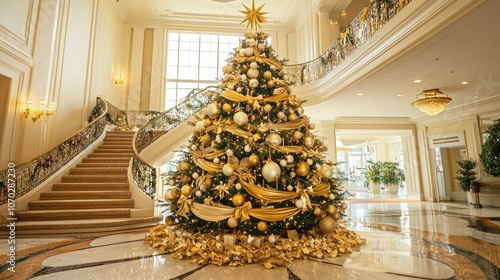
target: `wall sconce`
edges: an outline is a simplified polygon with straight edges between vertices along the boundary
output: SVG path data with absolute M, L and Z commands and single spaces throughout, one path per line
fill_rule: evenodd
M 425 90 L 421 93 L 417 95 L 417 100 L 413 101 L 412 105 L 428 115 L 433 116 L 438 114 L 443 111 L 444 107 L 452 101 L 452 99 L 438 89 L 428 89 L 430 90 Z
M 124 74 L 120 73 L 116 73 L 118 74 L 115 74 L 113 78 L 114 78 L 114 84 L 119 85 L 123 84 L 124 82 Z
M 48 105 L 46 111 L 45 108 L 46 103 L 44 100 L 40 100 L 39 103 L 39 107 L 35 109 L 32 98 L 27 100 L 27 105 L 26 109 L 24 113 L 25 118 L 31 118 L 33 122 L 39 120 L 43 122 L 46 122 L 54 113 L 57 106 L 57 102 L 52 102 Z

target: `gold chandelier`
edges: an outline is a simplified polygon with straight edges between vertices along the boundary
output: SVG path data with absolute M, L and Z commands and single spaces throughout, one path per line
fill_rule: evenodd
M 49 107 L 45 108 L 46 104 L 47 103 L 43 100 L 39 100 L 39 106 L 37 109 L 34 105 L 32 99 L 28 99 L 27 102 L 27 106 L 24 113 L 25 118 L 31 118 L 33 122 L 39 120 L 43 122 L 44 122 L 48 121 L 50 117 L 54 114 L 55 110 L 56 110 L 57 104 L 56 102 L 52 102 L 47 106 Z
M 421 93 L 417 95 L 417 99 L 411 103 L 412 105 L 428 115 L 433 116 L 438 114 L 443 111 L 444 107 L 452 101 L 452 99 L 438 89 L 428 89 L 430 90 L 425 90 Z

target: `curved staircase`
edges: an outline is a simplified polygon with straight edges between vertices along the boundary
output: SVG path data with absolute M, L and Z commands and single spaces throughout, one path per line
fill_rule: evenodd
M 29 210 L 16 212 L 16 230 L 18 234 L 90 232 L 116 230 L 150 226 L 161 220 L 160 216 L 141 218 L 134 218 L 134 212 L 141 209 L 134 209 L 134 202 L 129 188 L 127 172 L 130 160 L 133 154 L 132 141 L 134 132 L 124 132 L 108 131 L 101 145 L 80 162 L 76 167 L 69 170 L 69 174 L 62 177 L 61 182 L 52 185 L 52 190 L 41 193 L 39 200 L 28 202 Z

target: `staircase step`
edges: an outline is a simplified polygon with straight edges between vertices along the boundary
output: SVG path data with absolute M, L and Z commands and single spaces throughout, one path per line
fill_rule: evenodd
M 115 183 L 127 183 L 128 181 L 128 176 L 126 175 L 96 175 L 92 176 L 84 175 L 64 175 L 66 176 L 62 176 L 62 178 L 61 182 L 64 183 L 89 183 L 93 182 L 102 183 L 110 182 Z
M 129 149 L 133 150 L 133 147 L 131 143 L 126 143 L 128 144 L 123 143 L 125 144 L 100 144 L 102 145 L 98 146 L 98 149 Z
M 85 175 L 104 174 L 125 175 L 126 175 L 128 170 L 128 166 L 126 167 L 93 167 L 83 168 L 79 167 L 71 169 L 69 174 L 72 175 Z
M 87 199 L 84 200 L 47 200 L 33 201 L 28 203 L 30 210 L 59 210 L 82 209 L 92 209 L 125 208 L 134 208 L 134 199 L 93 199 L 95 200 Z
M 106 131 L 106 136 L 111 135 L 132 135 L 132 137 L 135 133 L 135 131 Z
M 128 183 L 57 183 L 52 185 L 52 191 L 84 191 L 88 192 L 103 191 L 128 191 L 129 187 Z
M 113 162 L 103 163 L 98 162 L 94 163 L 81 163 L 77 164 L 76 168 L 95 168 L 114 167 L 123 167 L 128 168 L 129 164 L 129 160 L 126 161 L 128 162 L 118 163 Z
M 116 158 L 118 157 L 101 158 L 97 157 L 98 158 L 84 158 L 82 161 L 82 163 L 129 163 L 131 157 L 122 157 Z
M 101 148 L 99 147 L 92 152 L 95 153 L 121 153 L 126 154 L 133 153 L 133 149 L 107 149 Z
M 96 191 L 92 192 L 88 191 L 47 191 L 49 192 L 44 192 L 40 194 L 40 200 L 70 200 L 93 199 L 131 199 L 131 191 Z
M 130 153 L 93 153 L 88 155 L 87 158 L 103 158 L 101 157 L 107 158 L 111 157 L 116 158 L 121 158 L 132 157 L 134 153 L 132 152 L 128 152 Z
M 108 219 L 68 220 L 42 221 L 16 221 L 16 234 L 25 235 L 33 234 L 34 235 L 47 234 L 76 233 L 80 234 L 86 232 L 96 232 L 147 227 L 152 227 L 162 220 L 162 216 L 152 216 L 154 217 L 134 218 L 106 218 Z M 0 229 L 3 235 L 8 234 L 9 227 L 1 224 Z
M 22 221 L 61 220 L 89 219 L 117 218 L 121 218 L 130 217 L 131 211 L 130 209 L 115 208 L 117 209 L 96 209 L 74 210 L 36 210 L 20 211 L 16 212 L 16 216 L 18 221 Z

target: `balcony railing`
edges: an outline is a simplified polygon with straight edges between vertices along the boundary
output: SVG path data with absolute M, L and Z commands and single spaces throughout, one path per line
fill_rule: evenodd
M 95 117 L 90 124 L 67 139 L 57 146 L 37 157 L 25 163 L 17 165 L 13 163 L 9 164 L 9 168 L 5 170 L 0 171 L 0 205 L 9 203 L 27 193 L 48 179 L 101 136 L 104 131 L 106 124 L 106 117 L 108 108 L 106 102 L 97 97 L 97 104 L 94 110 Z
M 288 78 L 290 84 L 298 86 L 310 83 L 319 80 L 329 73 L 338 66 L 361 45 L 381 28 L 396 14 L 407 4 L 411 2 L 411 0 L 398 1 L 394 0 L 374 0 L 362 11 L 355 18 L 348 27 L 320 56 L 313 60 L 305 63 L 284 66 L 284 71 Z
M 134 153 L 132 165 L 132 172 L 137 186 L 147 195 L 154 199 L 156 191 L 156 180 L 157 174 L 156 169 L 144 160 L 139 154 L 147 147 L 159 138 L 167 133 L 184 121 L 198 112 L 209 102 L 206 92 L 216 88 L 211 86 L 200 90 L 194 90 L 190 92 L 187 97 L 174 107 L 166 111 L 150 121 L 138 130 L 134 137 Z

